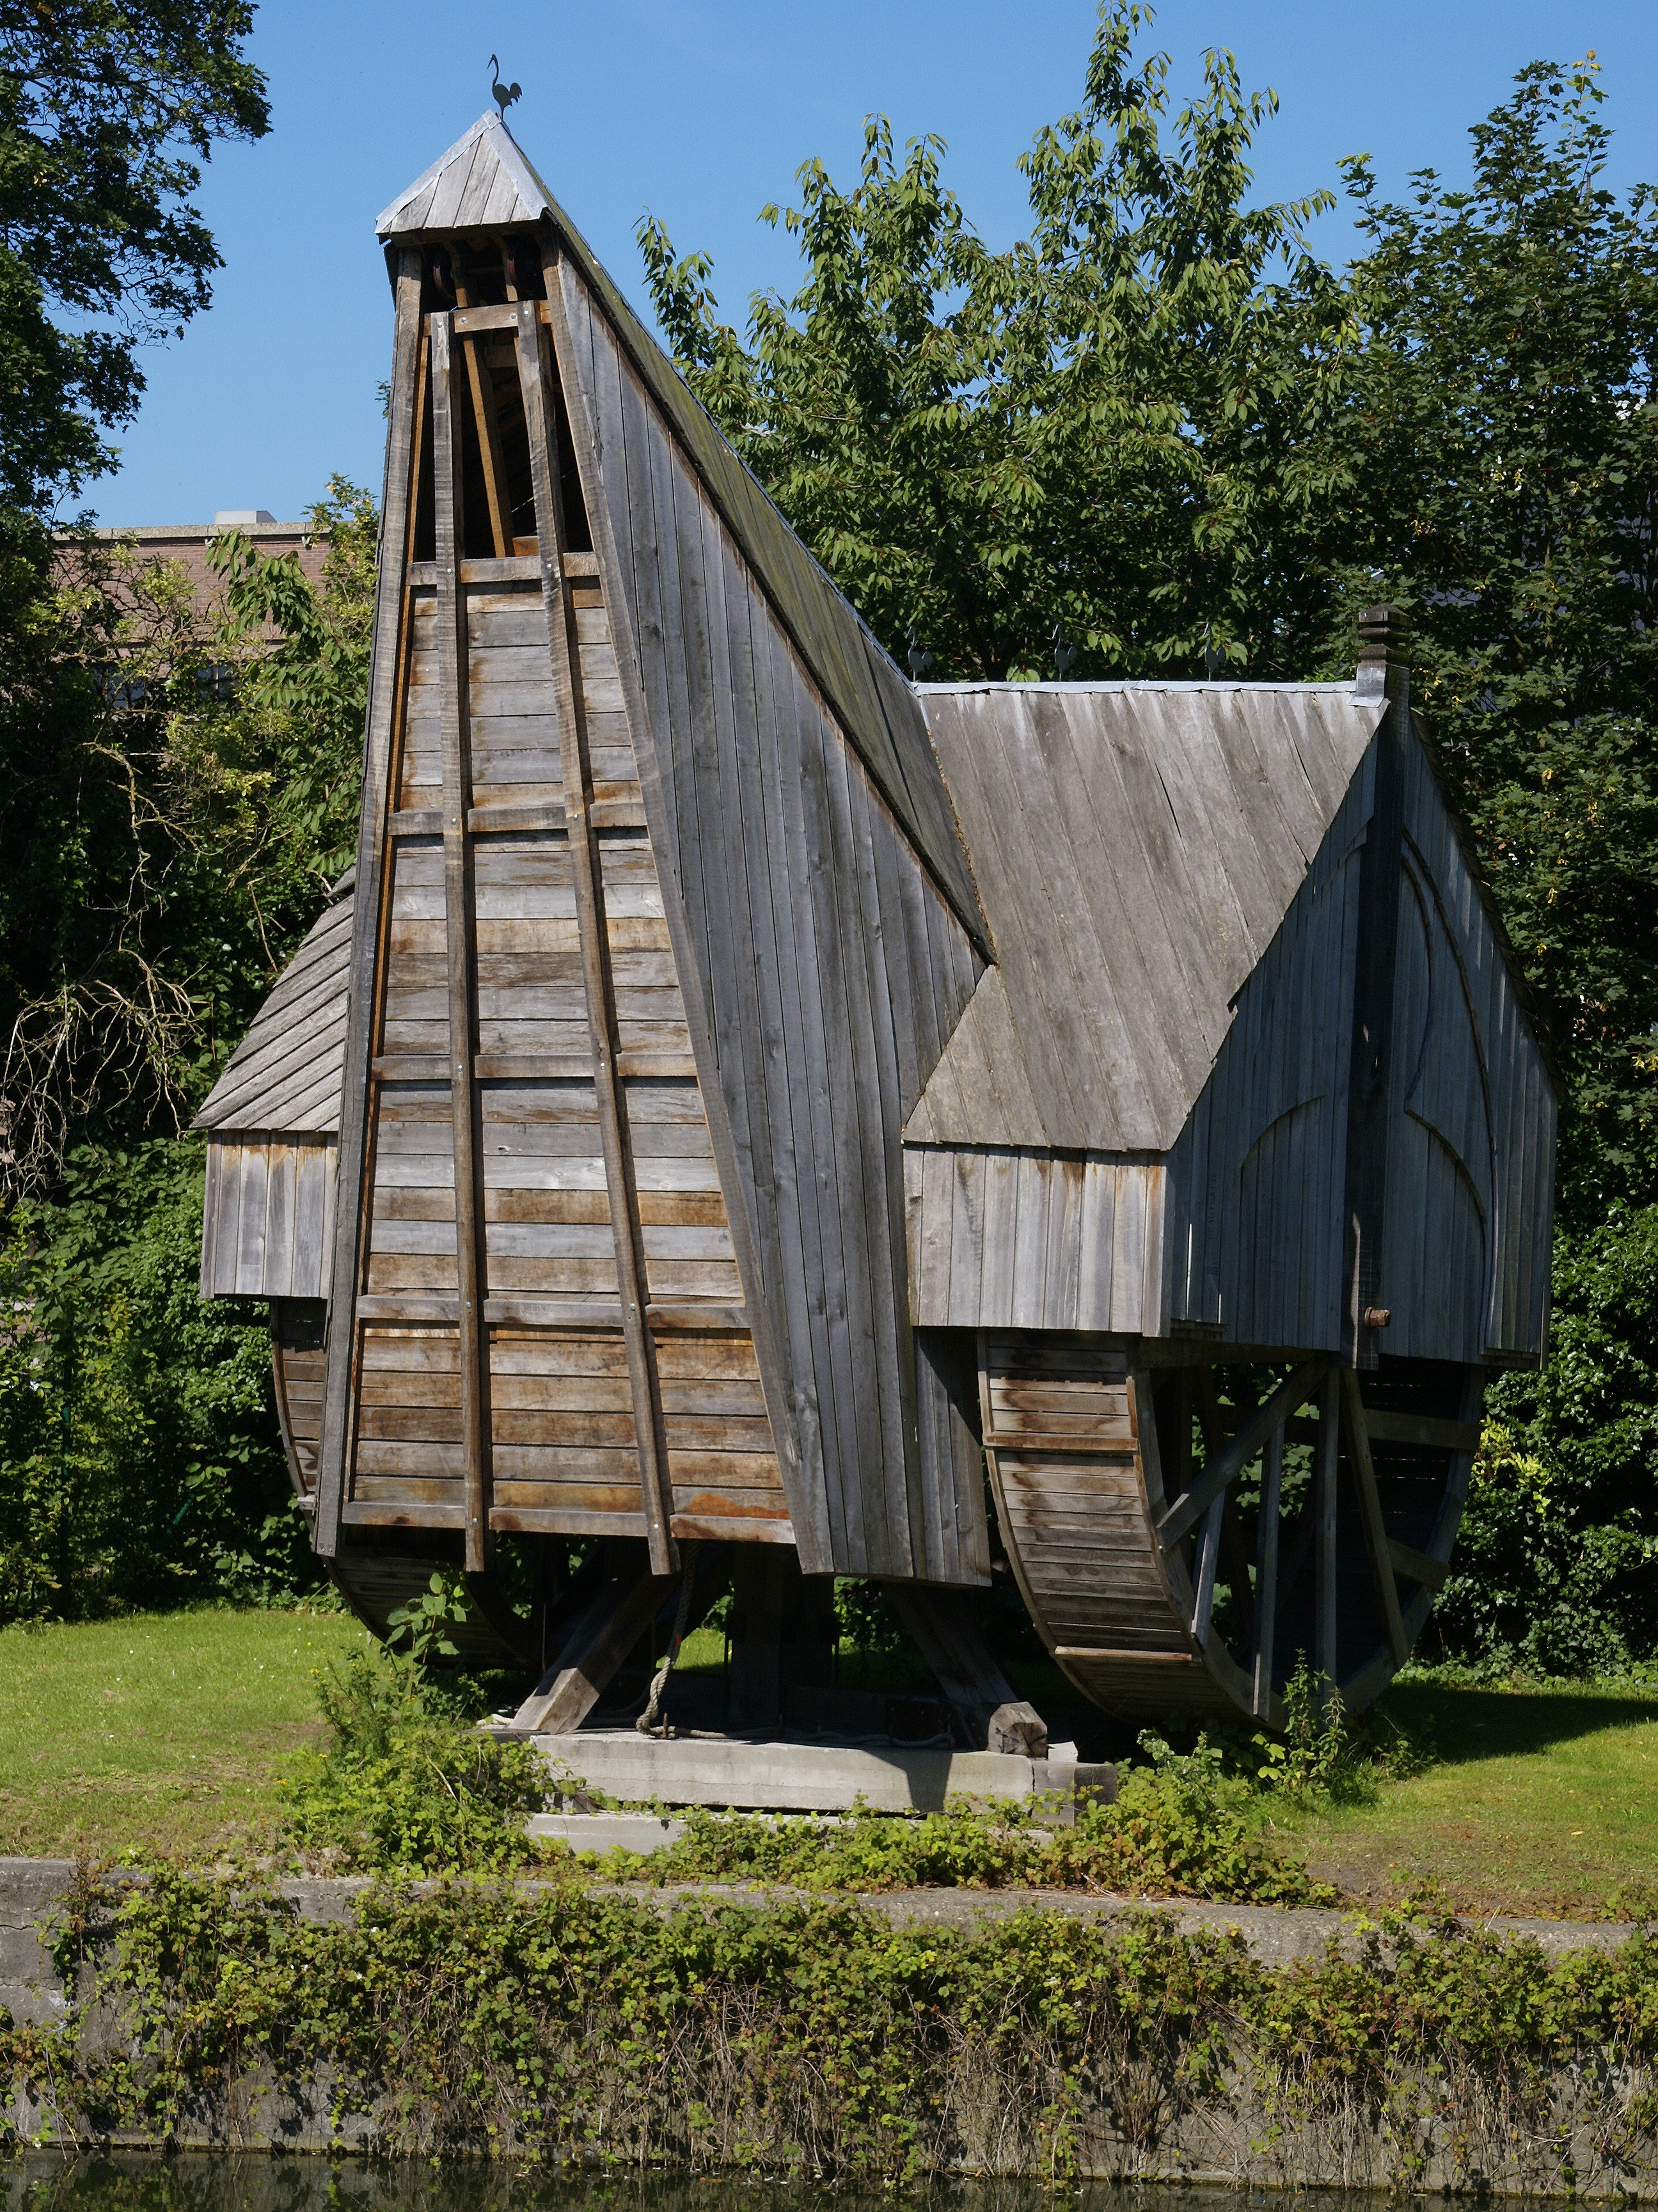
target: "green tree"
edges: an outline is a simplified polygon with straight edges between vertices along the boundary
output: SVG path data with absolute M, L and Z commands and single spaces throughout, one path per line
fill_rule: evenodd
M 9 1027 L 9 1243 L 0 1267 L 0 1619 L 88 1613 L 205 1595 L 282 1595 L 315 1578 L 277 1439 L 264 1308 L 199 1301 L 203 1145 L 173 1133 L 210 1084 L 349 857 L 355 841 L 377 519 L 369 495 L 337 478 L 310 520 L 329 537 L 320 589 L 288 557 L 270 561 L 234 537 L 218 548 L 222 593 L 205 610 L 183 572 L 106 546 L 59 595 L 55 641 L 60 681 L 76 681 L 82 720 L 42 731 L 34 785 L 12 795 L 25 835 L 0 897 Z
M 805 277 L 793 300 L 760 294 L 750 303 L 746 346 L 719 318 L 705 254 L 677 259 L 664 226 L 647 216 L 638 232 L 660 326 L 688 379 L 813 550 L 900 659 L 913 639 L 939 676 L 1002 677 L 1070 672 L 1193 673 L 1214 659 L 1266 676 L 1289 674 L 1325 631 L 1328 579 L 1306 559 L 1285 564 L 1285 537 L 1323 544 L 1343 466 L 1317 435 L 1342 402 L 1352 325 L 1340 284 L 1307 250 L 1304 226 L 1331 194 L 1250 210 L 1248 153 L 1276 97 L 1243 94 L 1230 53 L 1206 54 L 1203 94 L 1169 119 L 1169 58 L 1133 66 L 1132 42 L 1151 10 L 1103 5 L 1079 110 L 1042 132 L 1023 159 L 1034 219 L 1030 240 L 999 256 L 986 250 L 941 180 L 942 141 L 914 140 L 897 163 L 886 118 L 869 119 L 860 181 L 843 194 L 817 161 L 800 169 L 801 206 L 762 212 L 799 238 Z
M 222 592 L 204 608 L 185 572 L 121 544 L 88 544 L 53 604 L 52 682 L 60 712 L 37 723 L 0 798 L 0 826 L 12 863 L 0 888 L 0 994 L 9 1180 L 15 1191 L 49 1189 L 63 1151 L 74 1141 L 131 1143 L 177 1126 L 202 1094 L 354 849 L 377 520 L 369 495 L 337 477 L 309 520 L 328 539 L 321 591 L 314 590 L 293 556 L 268 561 L 234 536 L 218 544 Z
M 1595 1221 L 1614 1194 L 1644 1201 L 1658 1192 L 1658 803 L 1651 768 L 1658 694 L 1654 524 L 1658 516 L 1658 202 L 1642 186 L 1621 205 L 1602 183 L 1609 143 L 1593 61 L 1569 70 L 1540 62 L 1520 72 L 1515 97 L 1473 129 L 1473 181 L 1461 191 L 1422 172 L 1409 204 L 1380 201 L 1368 160 L 1349 164 L 1349 182 L 1369 248 L 1350 271 L 1350 291 L 1365 338 L 1352 404 L 1339 430 L 1354 566 L 1334 573 L 1332 606 L 1388 597 L 1412 608 L 1415 694 L 1439 744 L 1515 946 L 1546 1008 L 1570 1086 L 1561 1153 L 1563 1204 L 1576 1223 Z M 1345 645 L 1337 634 L 1325 665 L 1333 672 Z
M 129 1151 L 77 1146 L 63 1166 L 53 1200 L 13 1209 L 9 1247 L 0 1256 L 0 1619 L 84 1618 L 137 1605 L 161 1607 L 212 1594 L 256 1601 L 288 1595 L 316 1578 L 277 1438 L 264 1311 L 198 1298 L 203 1148 L 199 1141 L 153 1140 Z
M 206 307 L 220 254 L 190 197 L 216 142 L 259 137 L 270 128 L 264 78 L 242 55 L 254 9 L 240 0 L 6 0 L 0 6 L 0 503 L 37 514 L 106 468 L 112 457 L 100 430 L 133 416 L 145 386 L 137 354 Z

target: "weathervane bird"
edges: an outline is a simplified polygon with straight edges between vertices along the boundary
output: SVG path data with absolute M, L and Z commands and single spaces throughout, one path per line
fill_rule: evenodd
M 507 108 L 521 97 L 521 88 L 516 81 L 509 87 L 503 84 L 500 79 L 498 57 L 492 54 L 490 60 L 490 70 L 492 79 L 491 94 L 499 108 L 501 119 L 504 125 Z

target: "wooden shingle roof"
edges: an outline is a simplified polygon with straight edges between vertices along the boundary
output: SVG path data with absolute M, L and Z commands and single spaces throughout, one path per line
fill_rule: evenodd
M 339 1127 L 353 908 L 349 879 L 346 878 L 280 976 L 191 1125 L 216 1135 L 252 1132 L 319 1136 L 337 1133 Z
M 1381 697 L 1358 698 L 1351 684 L 1276 685 L 1112 683 L 920 686 L 931 732 L 967 844 L 999 964 L 987 970 L 904 1131 L 908 1141 L 1102 1152 L 1168 1151 L 1186 1123 L 1233 1019 L 1230 1002 L 1263 955 L 1300 888 L 1386 708 Z
M 379 216 L 375 229 L 381 239 L 406 238 L 479 228 L 502 228 L 536 225 L 553 204 L 497 112 L 484 115 Z

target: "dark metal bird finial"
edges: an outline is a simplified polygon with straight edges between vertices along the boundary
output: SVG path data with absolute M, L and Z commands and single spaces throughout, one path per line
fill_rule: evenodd
M 507 87 L 500 79 L 498 57 L 492 54 L 490 60 L 490 71 L 492 79 L 491 94 L 498 106 L 502 122 L 505 123 L 507 108 L 521 98 L 521 88 L 516 81 Z

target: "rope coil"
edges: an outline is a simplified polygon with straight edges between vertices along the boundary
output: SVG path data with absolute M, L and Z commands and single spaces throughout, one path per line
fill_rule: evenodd
M 647 1704 L 635 1724 L 637 1731 L 645 1735 L 659 1735 L 665 1738 L 669 1732 L 665 1721 L 659 1731 L 656 1725 L 664 1690 L 677 1658 L 685 1632 L 695 1584 L 696 1543 L 693 1540 L 685 1545 L 681 1587 L 674 1626 L 665 1661 L 653 1680 Z

